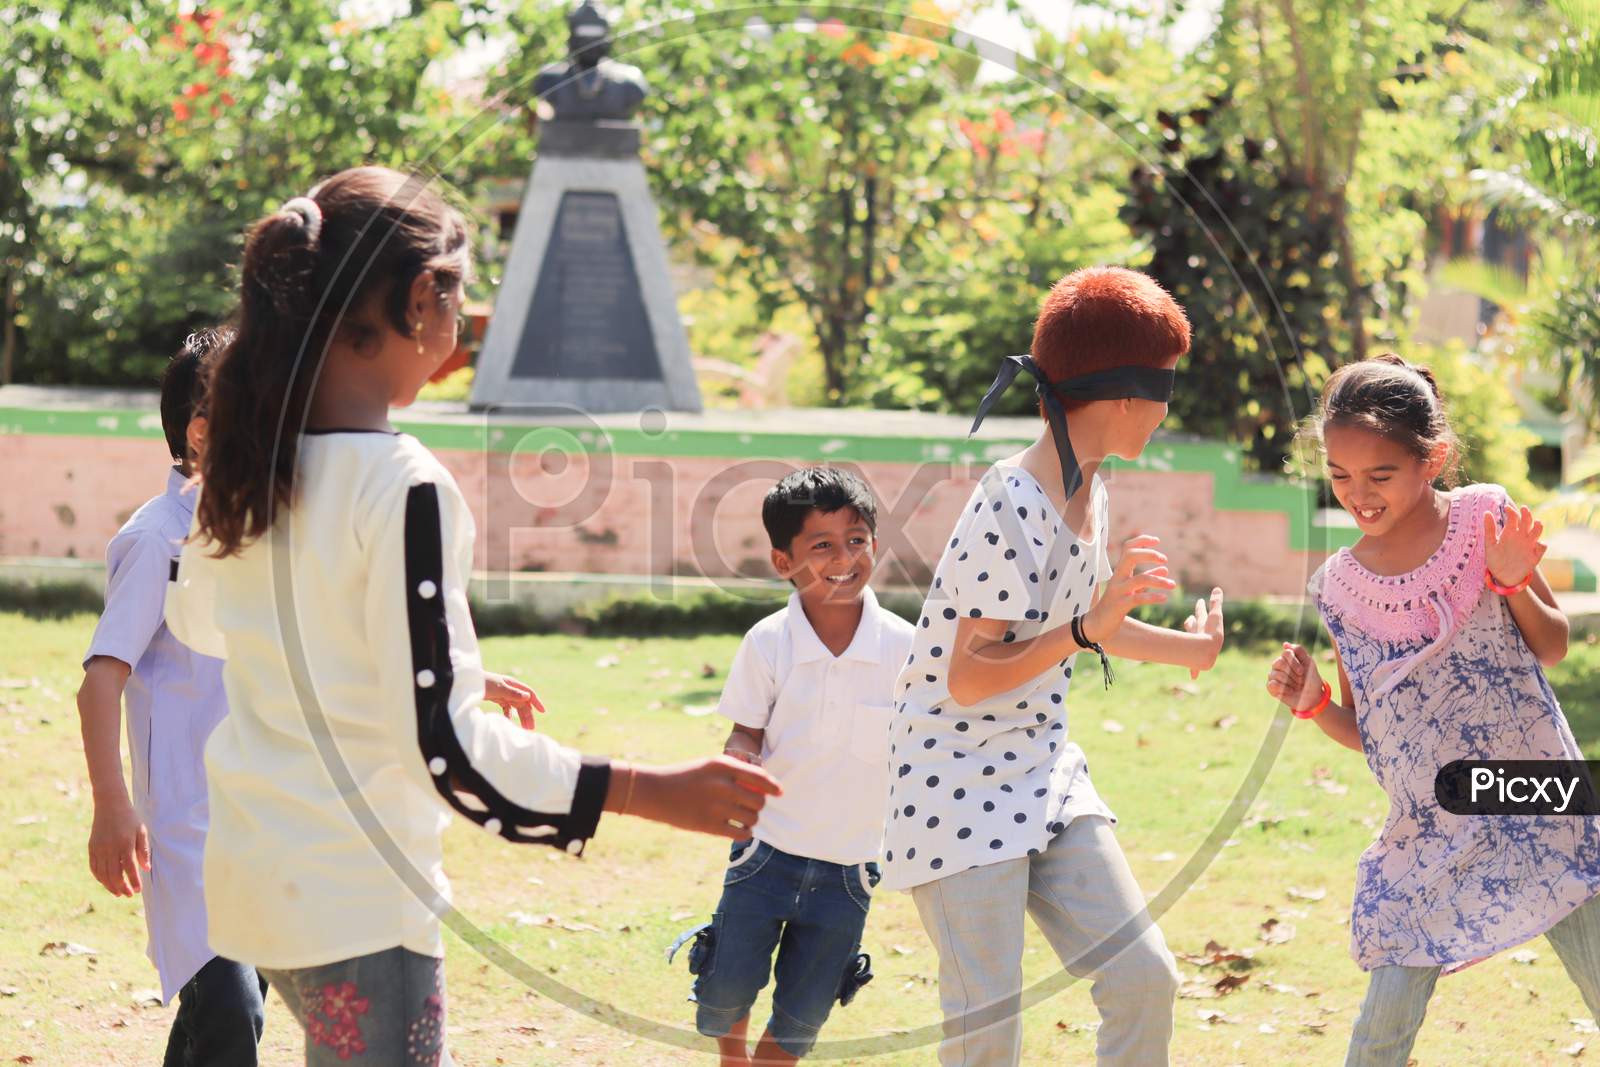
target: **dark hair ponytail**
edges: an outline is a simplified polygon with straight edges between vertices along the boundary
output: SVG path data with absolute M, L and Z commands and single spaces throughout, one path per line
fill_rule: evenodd
M 1324 430 L 1329 426 L 1353 426 L 1381 435 L 1404 446 L 1418 460 L 1427 462 L 1441 444 L 1448 446 L 1448 456 L 1440 476 L 1448 485 L 1454 482 L 1461 463 L 1462 447 L 1448 420 L 1445 403 L 1434 374 L 1425 366 L 1409 363 L 1394 353 L 1386 353 L 1338 368 L 1324 386 L 1320 411 L 1309 419 L 1299 437 L 1320 449 Z
M 240 293 L 232 340 L 212 363 L 208 392 L 208 439 L 202 467 L 203 488 L 197 508 L 197 527 L 219 556 L 231 555 L 272 526 L 277 508 L 290 506 L 298 441 L 322 359 L 335 337 L 362 344 L 388 329 L 408 333 L 406 306 L 412 282 L 424 271 L 434 272 L 441 301 L 470 274 L 469 234 L 464 218 L 421 178 L 375 166 L 342 171 L 255 225 L 248 234 L 240 275 Z

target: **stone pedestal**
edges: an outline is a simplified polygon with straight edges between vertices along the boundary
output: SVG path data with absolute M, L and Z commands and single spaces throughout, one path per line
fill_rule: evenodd
M 504 277 L 478 362 L 472 397 L 473 407 L 518 406 L 573 407 L 593 414 L 649 409 L 696 412 L 703 410 L 688 343 L 679 315 L 664 242 L 642 162 L 637 157 L 637 128 L 629 124 L 550 124 L 543 133 L 552 151 L 542 149 L 525 194 Z

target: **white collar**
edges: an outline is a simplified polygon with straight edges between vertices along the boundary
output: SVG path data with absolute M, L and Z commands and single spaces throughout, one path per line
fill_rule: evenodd
M 823 659 L 845 659 L 876 664 L 881 658 L 880 641 L 882 627 L 878 602 L 871 588 L 867 587 L 862 592 L 862 614 L 851 643 L 841 656 L 835 657 L 817 635 L 804 611 L 798 592 L 792 592 L 787 605 L 789 634 L 795 662 L 807 662 Z

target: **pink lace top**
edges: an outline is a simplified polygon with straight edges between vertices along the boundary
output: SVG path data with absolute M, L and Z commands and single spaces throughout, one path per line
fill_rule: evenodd
M 1307 588 L 1326 610 L 1337 612 L 1347 623 L 1380 640 L 1395 642 L 1423 641 L 1427 643 L 1411 656 L 1385 664 L 1374 679 L 1378 696 L 1393 689 L 1416 667 L 1446 646 L 1462 622 L 1470 616 L 1486 589 L 1484 581 L 1485 553 L 1482 535 L 1483 514 L 1509 506 L 1509 498 L 1501 486 L 1476 484 L 1451 491 L 1446 533 L 1439 546 L 1422 565 L 1404 574 L 1392 576 L 1376 575 L 1357 561 L 1349 548 L 1342 548 L 1314 574 Z

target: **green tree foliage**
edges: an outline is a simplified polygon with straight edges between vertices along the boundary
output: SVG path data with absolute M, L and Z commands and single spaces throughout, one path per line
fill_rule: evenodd
M 1238 135 L 1230 98 L 1215 96 L 1187 113 L 1159 113 L 1166 164 L 1160 171 L 1144 165 L 1134 171 L 1123 217 L 1153 248 L 1148 268 L 1189 312 L 1195 340 L 1171 408 L 1176 429 L 1240 442 L 1260 468 L 1277 469 L 1289 450 L 1294 424 L 1306 412 L 1308 391 L 1350 355 L 1351 343 L 1338 318 L 1345 294 L 1338 265 L 1338 228 L 1331 215 L 1310 209 L 1314 194 L 1297 168 L 1284 168 L 1268 157 L 1259 141 Z
M 244 0 L 179 16 L 169 4 L 105 4 L 97 0 L 40 0 L 0 8 L 4 61 L 0 69 L 0 127 L 10 145 L 0 171 L 0 295 L 4 296 L 7 368 L 18 381 L 148 384 L 188 330 L 217 320 L 229 311 L 229 271 L 247 224 L 333 170 L 364 162 L 449 168 L 461 161 L 435 153 L 464 106 L 427 80 L 430 63 L 451 53 L 483 12 L 473 4 L 431 3 L 388 20 L 366 23 L 343 19 L 334 0 Z

